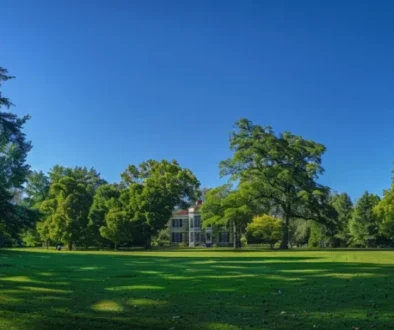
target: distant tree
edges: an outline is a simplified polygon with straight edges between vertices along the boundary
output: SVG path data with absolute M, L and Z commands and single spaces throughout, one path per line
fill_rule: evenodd
M 370 247 L 375 245 L 377 239 L 379 234 L 379 229 L 378 216 L 374 213 L 374 209 L 378 204 L 380 200 L 379 196 L 365 192 L 360 198 L 357 202 L 355 206 L 352 218 L 349 224 L 350 236 L 350 245 L 355 246 Z
M 213 188 L 202 187 L 204 188 L 201 188 L 201 198 L 204 203 L 206 198 L 207 193 Z
M 382 199 L 374 208 L 374 213 L 377 217 L 379 225 L 379 231 L 381 235 L 388 239 L 392 242 L 394 238 L 394 183 L 390 189 L 384 191 L 384 195 Z
M 22 242 L 24 246 L 33 247 L 39 245 L 40 241 L 40 237 L 38 233 L 34 228 L 30 229 L 23 229 L 19 235 Z
M 310 236 L 308 242 L 308 247 L 311 248 L 322 247 L 326 247 L 327 237 L 327 230 L 325 226 L 319 223 L 312 221 L 310 225 Z
M 289 227 L 292 219 L 314 220 L 330 225 L 330 219 L 329 215 L 333 208 L 328 204 L 329 188 L 320 184 L 316 180 L 323 171 L 321 164 L 321 157 L 326 149 L 323 145 L 286 132 L 277 136 L 270 127 L 264 127 L 257 125 L 246 119 L 241 119 L 236 125 L 238 130 L 233 132 L 230 139 L 230 145 L 234 153 L 232 158 L 221 163 L 221 175 L 230 175 L 232 179 L 247 182 L 253 189 L 249 190 L 251 194 L 250 198 L 260 201 L 260 204 L 269 204 L 272 209 L 276 209 L 283 217 L 283 237 L 280 248 L 287 249 L 289 245 Z
M 100 245 L 104 243 L 103 238 L 111 237 L 110 242 L 119 243 L 120 241 L 115 242 L 112 238 L 114 229 L 114 215 L 108 216 L 110 212 L 114 213 L 122 210 L 122 204 L 120 198 L 121 192 L 116 185 L 106 184 L 98 187 L 94 196 L 92 205 L 89 212 L 89 220 L 88 231 L 90 235 L 90 241 L 95 244 Z M 112 226 L 112 229 L 103 229 L 104 237 L 101 233 L 100 228 L 107 226 L 107 220 L 109 220 L 109 226 Z
M 88 169 L 87 167 L 73 167 L 75 168 L 61 166 L 56 164 L 49 172 L 50 182 L 55 183 L 64 177 L 71 177 L 75 179 L 79 183 L 83 184 L 92 197 L 97 189 L 101 185 L 106 184 L 106 181 L 100 177 L 100 174 L 93 168 Z
M 34 171 L 29 174 L 27 178 L 27 182 L 24 190 L 26 195 L 24 201 L 27 206 L 34 209 L 38 209 L 43 201 L 48 197 L 49 193 L 50 183 L 49 178 L 42 171 L 38 172 Z
M 130 240 L 130 236 L 132 224 L 126 212 L 114 209 L 111 209 L 105 216 L 105 225 L 100 228 L 100 234 L 105 238 L 114 243 L 114 247 L 116 251 L 119 244 L 125 241 Z
M 253 236 L 260 238 L 263 243 L 268 243 L 272 249 L 277 242 L 279 242 L 282 238 L 282 222 L 280 219 L 267 215 L 260 216 L 254 217 L 252 222 L 247 225 L 247 231 Z
M 9 99 L 3 96 L 0 89 L 0 226 L 0 236 L 4 237 L 3 242 L 6 241 L 5 237 L 11 237 L 15 238 L 17 234 L 15 230 L 15 220 L 19 221 L 18 216 L 18 207 L 13 200 L 16 191 L 22 188 L 22 184 L 24 183 L 29 172 L 29 165 L 26 164 L 26 157 L 31 148 L 31 144 L 27 141 L 23 130 L 23 126 L 30 117 L 29 116 L 19 117 L 15 114 L 6 111 L 13 105 Z M 0 87 L 2 87 L 2 83 L 13 78 L 5 68 L 0 67 Z
M 86 234 L 88 223 L 88 216 L 90 207 L 92 202 L 90 194 L 82 183 L 78 183 L 73 177 L 63 177 L 58 182 L 51 184 L 49 198 L 42 203 L 40 209 L 46 216 L 45 220 L 46 224 L 39 224 L 37 228 L 43 238 L 47 237 L 54 242 L 59 241 L 63 243 L 67 243 L 70 250 L 73 248 L 73 244 L 77 242 L 83 242 L 86 238 Z
M 336 211 L 337 221 L 337 225 L 334 231 L 332 236 L 331 241 L 333 247 L 341 246 L 345 246 L 349 240 L 350 236 L 349 225 L 352 218 L 353 212 L 353 204 L 351 199 L 349 195 L 345 193 L 335 194 L 331 197 L 331 204 Z
M 289 230 L 291 245 L 302 246 L 306 244 L 308 244 L 311 232 L 311 228 L 312 222 L 311 220 L 307 221 L 302 219 L 294 219 L 290 225 Z
M 205 201 L 202 207 L 201 212 L 204 227 L 210 226 L 232 228 L 235 235 L 233 240 L 234 248 L 241 248 L 241 236 L 245 233 L 247 224 L 252 221 L 253 213 L 246 196 L 243 193 L 242 188 L 233 191 L 231 185 L 224 185 L 210 190 L 206 195 Z
M 155 245 L 159 246 L 160 247 L 169 246 L 171 237 L 170 236 L 170 228 L 168 227 L 159 231 L 154 241 Z
M 53 232 L 51 229 L 51 224 L 53 216 L 51 213 L 55 211 L 50 210 L 48 205 L 47 207 L 46 205 L 45 209 L 48 214 L 47 215 L 44 219 L 41 219 L 38 223 L 37 221 L 36 227 L 35 229 L 37 233 L 40 240 L 48 250 L 51 240 L 52 239 L 57 241 L 57 237 L 54 237 Z
M 8 229 L 4 223 L 0 223 L 0 247 L 8 246 L 12 246 L 15 242 L 15 240 L 10 233 L 9 229 Z
M 127 187 L 129 195 L 128 212 L 133 215 L 132 222 L 134 227 L 138 227 L 141 235 L 144 240 L 146 248 L 150 248 L 151 244 L 152 236 L 156 235 L 158 231 L 164 228 L 170 218 L 175 207 L 186 207 L 196 200 L 200 197 L 200 183 L 191 171 L 183 168 L 175 161 L 161 161 L 149 160 L 142 163 L 137 167 L 133 165 L 129 166 L 126 171 L 122 174 L 122 184 Z

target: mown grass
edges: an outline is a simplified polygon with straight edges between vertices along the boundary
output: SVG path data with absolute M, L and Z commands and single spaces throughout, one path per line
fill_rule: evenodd
M 180 250 L 156 252 L 65 252 L 26 249 L 22 250 L 0 250 L 0 329 L 118 329 L 351 329 L 394 329 L 394 251 L 251 251 L 235 252 L 231 250 Z

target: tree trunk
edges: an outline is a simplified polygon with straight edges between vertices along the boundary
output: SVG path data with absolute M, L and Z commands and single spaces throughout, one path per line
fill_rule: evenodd
M 241 239 L 241 232 L 239 228 L 237 228 L 236 235 L 236 247 L 238 248 L 242 248 Z
M 73 247 L 73 243 L 71 241 L 69 242 L 68 243 L 68 250 L 71 251 L 72 251 Z
M 237 249 L 242 247 L 241 244 L 241 234 L 240 227 L 237 226 L 235 221 L 233 221 L 233 248 Z
M 273 249 L 274 245 L 273 243 L 270 243 L 270 249 Z
M 145 245 L 145 249 L 151 249 L 151 235 L 150 235 L 146 237 Z
M 236 224 L 234 220 L 233 223 L 233 248 L 236 249 L 237 247 L 237 237 Z
M 114 249 L 116 252 L 117 248 L 117 243 L 114 243 Z
M 289 217 L 286 213 L 285 218 L 283 225 L 283 236 L 282 241 L 280 247 L 280 249 L 288 249 L 289 247 Z

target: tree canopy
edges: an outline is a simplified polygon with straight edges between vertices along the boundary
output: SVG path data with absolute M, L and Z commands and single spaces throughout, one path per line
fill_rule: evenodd
M 379 226 L 380 230 L 379 231 L 381 235 L 393 241 L 394 237 L 394 184 L 392 184 L 391 189 L 385 190 L 383 194 L 383 197 L 375 207 L 374 212 L 378 218 Z
M 22 212 L 27 212 L 19 207 L 12 201 L 15 191 L 22 188 L 23 183 L 24 183 L 29 172 L 30 167 L 26 162 L 27 155 L 31 148 L 31 143 L 27 141 L 23 130 L 23 126 L 30 117 L 28 115 L 20 117 L 15 114 L 8 111 L 13 104 L 7 97 L 3 96 L 1 88 L 3 83 L 13 78 L 4 67 L 0 67 L 0 226 L 0 241 L 3 236 L 3 241 L 15 234 L 16 227 L 23 228 L 26 222 L 23 218 Z
M 46 228 L 42 232 L 42 236 L 48 235 L 49 239 L 54 242 L 58 242 L 67 243 L 70 250 L 75 242 L 83 243 L 86 236 L 89 210 L 91 205 L 91 197 L 86 187 L 75 179 L 71 177 L 66 176 L 51 185 L 49 198 L 42 203 L 41 210 L 46 216 L 44 221 L 46 225 L 41 225 L 40 228 Z
M 359 199 L 356 204 L 354 209 L 353 216 L 349 224 L 349 226 L 351 237 L 350 242 L 352 246 L 356 246 L 369 247 L 374 246 L 378 237 L 379 229 L 378 216 L 374 213 L 374 209 L 378 204 L 380 200 L 379 196 L 365 192 Z
M 122 175 L 123 184 L 128 187 L 129 192 L 128 211 L 133 216 L 132 220 L 135 226 L 138 226 L 144 240 L 146 247 L 150 247 L 152 238 L 160 230 L 164 228 L 171 216 L 173 210 L 177 207 L 183 208 L 188 206 L 200 196 L 200 183 L 191 171 L 183 168 L 175 161 L 170 162 L 165 160 L 160 161 L 150 160 L 141 164 L 138 166 L 130 165 Z
M 252 222 L 247 226 L 247 230 L 251 235 L 261 239 L 262 242 L 269 244 L 272 249 L 276 243 L 282 239 L 282 223 L 280 219 L 267 215 L 260 216 L 254 217 Z
M 247 198 L 247 196 L 242 189 L 232 190 L 232 186 L 228 184 L 210 190 L 206 193 L 205 200 L 201 210 L 204 227 L 211 226 L 216 227 L 220 227 L 224 226 L 232 229 L 235 235 L 234 240 L 234 248 L 241 248 L 241 236 L 245 233 L 246 227 L 250 221 L 252 221 L 253 214 L 251 206 Z
M 333 242 L 333 247 L 341 246 L 345 246 L 350 238 L 349 224 L 352 218 L 353 212 L 353 203 L 349 195 L 345 193 L 335 194 L 331 197 L 331 204 L 336 211 L 336 215 L 337 219 L 336 223 L 337 225 L 334 231 L 332 236 Z
M 317 182 L 318 176 L 324 172 L 321 162 L 321 157 L 325 151 L 324 145 L 303 138 L 288 132 L 276 135 L 270 126 L 265 127 L 254 125 L 250 120 L 242 119 L 236 123 L 236 129 L 230 137 L 230 147 L 234 153 L 232 158 L 221 162 L 220 167 L 222 176 L 228 175 L 234 180 L 248 183 L 250 187 L 251 198 L 268 205 L 279 214 L 283 215 L 283 236 L 281 248 L 288 248 L 289 242 L 289 224 L 292 219 L 316 220 L 325 223 L 330 223 L 328 215 L 332 210 L 328 202 L 329 194 L 329 188 Z

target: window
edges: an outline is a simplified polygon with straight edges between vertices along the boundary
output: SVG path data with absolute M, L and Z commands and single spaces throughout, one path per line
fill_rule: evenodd
M 219 233 L 219 242 L 222 243 L 228 243 L 229 241 L 229 233 L 227 232 L 223 232 Z
M 197 232 L 195 234 L 195 242 L 200 242 L 200 234 L 201 233 Z
M 182 233 L 172 233 L 172 241 L 173 243 L 182 242 L 183 240 Z
M 211 241 L 211 233 L 208 233 L 207 231 L 206 235 L 206 239 L 207 241 Z
M 200 216 L 195 216 L 194 220 L 195 224 L 195 227 L 200 227 L 201 225 L 201 220 Z
M 193 222 L 194 224 L 193 218 L 190 218 L 190 228 L 193 228 L 194 227 Z
M 177 228 L 182 227 L 183 223 L 183 220 L 181 219 L 172 219 L 172 226 L 173 228 Z
M 190 235 L 190 242 L 194 242 L 194 232 L 191 232 Z

